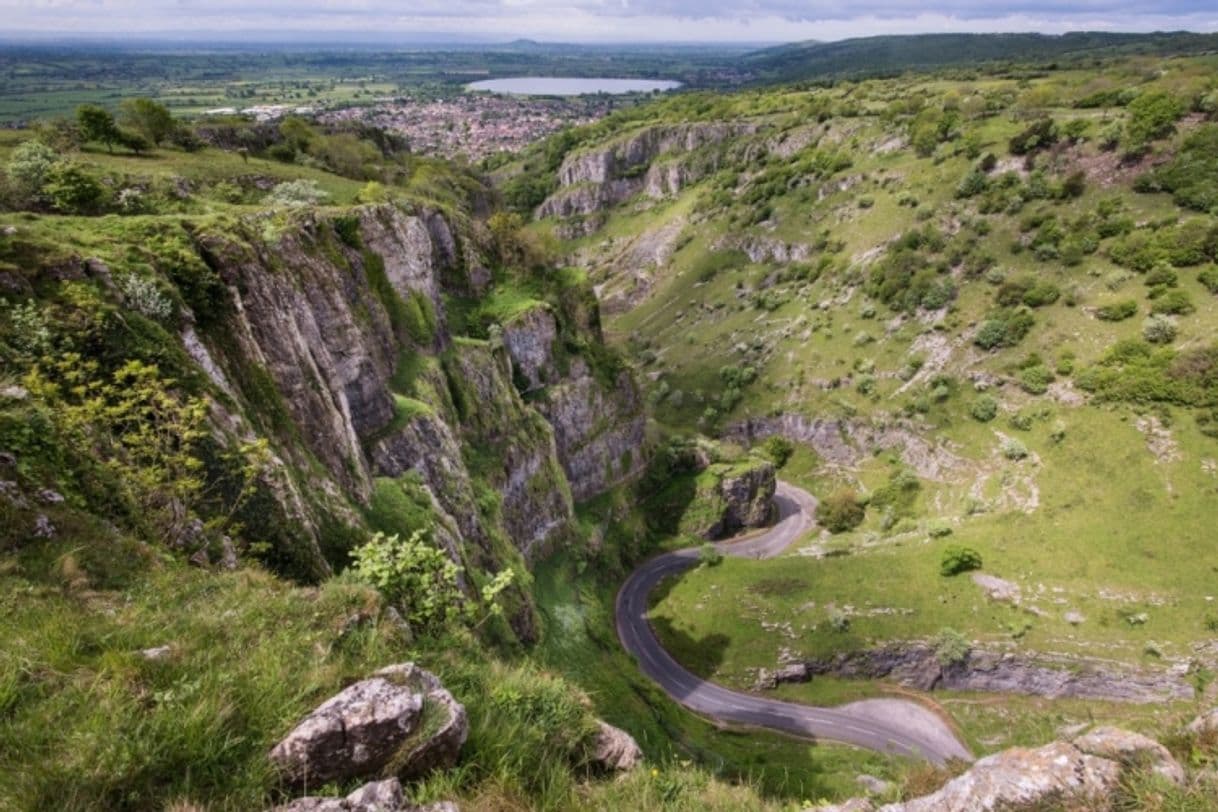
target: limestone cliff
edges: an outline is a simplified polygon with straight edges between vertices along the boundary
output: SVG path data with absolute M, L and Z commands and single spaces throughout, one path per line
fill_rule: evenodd
M 558 170 L 559 189 L 539 206 L 535 213 L 538 218 L 552 217 L 567 218 L 590 214 L 620 203 L 641 193 L 657 198 L 677 193 L 685 185 L 713 171 L 719 162 L 714 148 L 735 136 L 755 132 L 755 125 L 727 123 L 685 123 L 681 124 L 647 126 L 614 141 L 567 157 Z
M 542 299 L 483 338 L 453 334 L 451 305 L 476 309 L 490 280 L 485 270 L 495 246 L 462 233 L 443 213 L 381 205 L 340 213 L 264 214 L 196 233 L 197 250 L 225 287 L 227 303 L 214 314 L 193 314 L 183 343 L 218 391 L 222 432 L 231 437 L 269 436 L 278 462 L 277 508 L 295 519 L 302 545 L 293 551 L 296 569 L 321 575 L 341 562 L 387 483 L 396 483 L 428 514 L 435 539 L 459 562 L 497 569 L 508 555 L 531 558 L 571 529 L 575 501 L 590 498 L 642 470 L 644 417 L 637 385 L 628 369 L 606 363 L 594 298 L 588 289 L 568 280 L 549 302 Z

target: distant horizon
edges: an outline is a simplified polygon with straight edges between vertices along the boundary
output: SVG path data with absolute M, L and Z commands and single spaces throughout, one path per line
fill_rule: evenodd
M 548 45 L 763 45 L 813 40 L 827 42 L 878 35 L 1036 33 L 1054 36 L 1070 32 L 1143 33 L 1178 31 L 1218 33 L 1218 10 L 1210 0 L 1005 0 L 984 4 L 971 0 L 408 0 L 352 0 L 173 0 L 0 0 L 0 17 L 6 21 L 0 42 L 92 41 L 242 44 L 371 45 L 389 42 L 424 45 L 500 45 L 524 38 Z
M 39 45 L 81 45 L 123 47 L 159 46 L 230 47 L 371 48 L 451 47 L 467 48 L 535 45 L 539 47 L 569 47 L 706 48 L 757 49 L 812 42 L 825 43 L 890 36 L 926 36 L 960 34 L 991 35 L 1039 35 L 1051 37 L 1093 33 L 1143 35 L 1188 33 L 1197 34 L 1218 33 L 1217 21 L 1211 29 L 1163 28 L 1140 30 L 1121 30 L 1089 28 L 1058 31 L 1020 30 L 935 30 L 900 33 L 870 33 L 852 36 L 756 40 L 707 39 L 641 40 L 620 39 L 567 40 L 525 35 L 477 35 L 435 32 L 398 35 L 382 32 L 339 32 L 321 36 L 305 31 L 192 31 L 150 31 L 137 34 L 99 31 L 21 31 L 0 33 L 0 47 Z

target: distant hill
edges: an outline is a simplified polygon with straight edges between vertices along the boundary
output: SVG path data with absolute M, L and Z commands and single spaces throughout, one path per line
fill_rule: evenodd
M 980 63 L 1070 60 L 1082 57 L 1145 54 L 1161 55 L 1218 50 L 1218 35 L 1187 32 L 1161 32 L 1142 34 L 1099 32 L 1074 32 L 1061 35 L 1028 34 L 934 34 L 903 36 L 880 36 L 832 42 L 806 41 L 759 50 L 745 57 L 742 66 L 752 69 L 760 79 L 789 81 L 826 76 L 885 75 L 909 70 Z

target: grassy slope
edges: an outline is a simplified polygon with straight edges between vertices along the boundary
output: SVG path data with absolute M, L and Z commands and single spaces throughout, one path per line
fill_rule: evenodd
M 1066 163 L 1096 166 L 1104 159 L 1093 137 L 1105 120 L 1123 112 L 1071 109 L 1074 98 L 1156 74 L 1156 86 L 1184 94 L 1205 87 L 1212 58 L 1197 60 L 1129 61 L 1104 72 L 1064 71 L 1030 83 L 984 77 L 965 82 L 923 77 L 850 84 L 804 94 L 777 91 L 749 96 L 755 121 L 805 125 L 798 112 L 830 101 L 865 113 L 824 123 L 820 141 L 847 150 L 854 164 L 831 179 L 852 184 L 820 198 L 795 185 L 766 201 L 774 213 L 759 227 L 740 223 L 741 207 L 705 207 L 713 181 L 687 187 L 674 202 L 629 204 L 611 212 L 603 230 L 570 245 L 593 254 L 608 236 L 620 240 L 697 212 L 670 263 L 656 271 L 653 295 L 608 322 L 609 335 L 648 357 L 662 422 L 688 429 L 720 398 L 722 365 L 753 365 L 760 373 L 737 405 L 706 428 L 781 410 L 815 417 L 886 421 L 906 410 L 922 434 L 960 458 L 961 472 L 939 479 L 925 478 L 908 517 L 885 526 L 877 509 L 855 533 L 800 544 L 791 555 L 771 562 L 734 562 L 688 575 L 661 598 L 654 613 L 671 646 L 696 670 L 739 688 L 751 685 L 755 668 L 772 666 L 783 648 L 811 655 L 958 629 L 974 640 L 1024 650 L 1096 655 L 1152 667 L 1189 663 L 1213 620 L 1218 547 L 1208 529 L 1218 442 L 1200 433 L 1189 409 L 1157 408 L 1144 415 L 1126 406 L 1080 405 L 1074 396 L 1028 395 L 1014 382 L 1019 362 L 1036 352 L 1051 369 L 1070 354 L 1082 370 L 1118 340 L 1138 337 L 1152 301 L 1137 274 L 1119 283 L 1108 240 L 1075 267 L 1010 250 L 1026 214 L 1044 211 L 1066 221 L 1094 211 L 1099 201 L 1117 199 L 1139 224 L 1195 218 L 1165 195 L 1132 193 L 1133 168 L 1090 177 L 1085 193 L 1075 201 L 1029 201 L 1018 214 L 979 214 L 974 200 L 955 200 L 954 190 L 973 162 L 951 143 L 939 147 L 934 159 L 917 157 L 903 140 L 908 119 L 881 117 L 890 100 L 914 94 L 1003 97 L 1017 105 L 1044 86 L 1049 108 L 965 121 L 964 134 L 1004 160 L 1007 142 L 1034 113 L 1089 121 L 1091 137 Z M 983 247 L 1004 277 L 1049 280 L 1073 296 L 1035 311 L 1036 327 L 1018 346 L 987 353 L 970 346 L 972 332 L 993 308 L 995 285 L 958 278 L 959 296 L 939 319 L 901 317 L 867 298 L 857 285 L 890 240 L 926 221 Z M 1188 709 L 1013 700 L 996 707 L 962 701 L 956 704 L 970 737 L 985 749 L 1041 736 L 1053 715 L 1107 714 L 1152 726 Z M 809 243 L 824 229 L 843 246 L 833 257 L 838 267 L 811 284 L 782 277 L 782 263 L 741 264 L 705 278 L 707 249 L 724 235 Z M 844 484 L 872 493 L 902 466 L 896 453 L 875 451 L 844 467 L 799 454 L 794 477 L 823 497 Z M 980 551 L 987 571 L 1016 582 L 1044 617 L 990 603 L 966 575 L 948 581 L 937 574 L 941 547 L 962 542 Z M 1183 267 L 1179 284 L 1198 308 L 1179 319 L 1178 348 L 1203 345 L 1218 326 L 1218 305 L 1196 279 L 1198 267 Z M 927 380 L 905 388 L 900 373 L 914 355 L 927 359 L 937 337 L 951 349 L 941 374 L 951 379 L 946 399 L 933 400 Z M 967 378 L 978 373 L 1008 381 L 992 392 L 1002 405 L 998 419 L 985 425 L 968 417 L 976 394 Z M 1125 297 L 1138 301 L 1139 315 L 1118 324 L 1096 320 L 1093 308 Z M 875 689 L 830 683 L 784 690 L 810 699 L 843 698 Z M 1172 450 L 1151 449 L 1145 419 L 1168 423 Z M 858 612 L 846 634 L 829 630 L 828 609 L 849 606 Z M 1002 436 L 1018 437 L 1032 455 L 1012 462 L 999 453 Z M 771 310 L 751 304 L 766 285 L 780 302 Z M 927 531 L 936 524 L 952 528 L 952 537 L 932 541 Z M 1156 144 L 1156 154 L 1171 156 L 1181 135 Z M 1087 616 L 1077 628 L 1062 617 L 1070 609 Z M 870 393 L 856 387 L 868 370 L 876 378 Z M 737 177 L 740 189 L 761 164 L 752 163 Z M 597 272 L 613 287 L 615 268 Z M 837 553 L 823 560 L 798 551 Z M 1004 732 L 1002 717 L 1020 720 Z M 1125 619 L 1145 612 L 1144 625 Z

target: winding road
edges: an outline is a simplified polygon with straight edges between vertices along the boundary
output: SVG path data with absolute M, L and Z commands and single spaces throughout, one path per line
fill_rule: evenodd
M 916 702 L 898 699 L 863 700 L 830 709 L 781 701 L 729 690 L 692 674 L 673 659 L 659 642 L 647 618 L 649 593 L 663 580 L 697 566 L 699 551 L 696 547 L 660 555 L 644 563 L 631 574 L 618 593 L 615 610 L 618 635 L 624 647 L 636 658 L 642 671 L 676 701 L 695 712 L 721 722 L 766 728 L 804 738 L 833 740 L 881 752 L 942 763 L 953 757 L 972 761 L 972 756 L 942 718 Z M 777 521 L 768 531 L 739 541 L 725 540 L 714 545 L 726 555 L 758 559 L 776 556 L 814 527 L 813 513 L 817 502 L 808 492 L 780 481 L 776 493 Z

